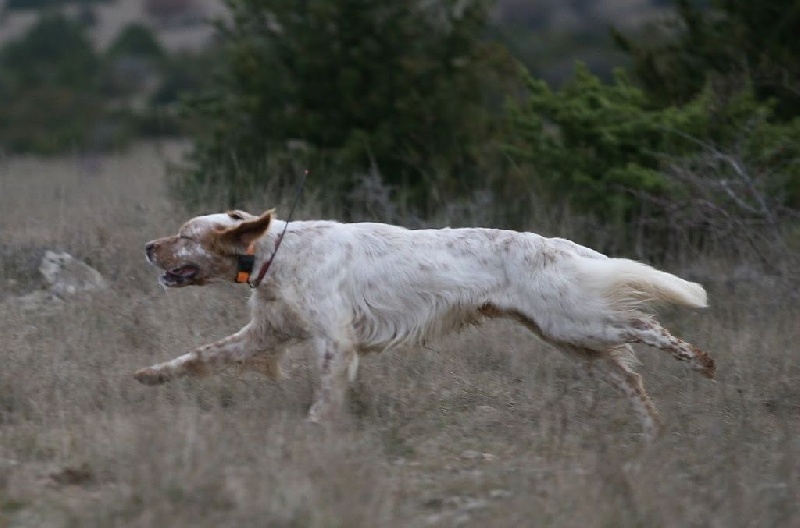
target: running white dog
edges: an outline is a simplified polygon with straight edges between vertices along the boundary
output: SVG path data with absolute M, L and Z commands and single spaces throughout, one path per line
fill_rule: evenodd
M 212 374 L 234 363 L 278 379 L 282 375 L 278 364 L 284 349 L 291 344 L 308 341 L 316 351 L 321 382 L 309 415 L 312 420 L 329 420 L 342 406 L 348 379 L 355 378 L 359 354 L 409 344 L 417 344 L 483 318 L 505 317 L 515 320 L 555 347 L 586 362 L 590 369 L 628 396 L 650 437 L 658 428 L 658 415 L 632 366 L 635 359 L 630 343 L 642 343 L 662 349 L 711 379 L 715 373 L 714 360 L 698 348 L 669 334 L 645 309 L 651 301 L 706 307 L 706 291 L 699 285 L 628 259 L 610 258 L 568 240 L 504 230 L 474 228 L 413 230 L 377 223 L 339 223 L 331 221 L 298 221 L 288 224 L 274 218 L 271 210 L 258 217 L 239 211 L 193 218 L 174 236 L 157 239 L 146 244 L 147 260 L 166 272 L 159 280 L 166 287 L 201 285 L 214 281 L 261 282 L 249 279 L 251 271 L 270 269 L 265 282 L 252 291 L 250 322 L 237 333 L 169 361 L 135 372 L 136 380 L 152 386 L 186 375 L 197 376 Z

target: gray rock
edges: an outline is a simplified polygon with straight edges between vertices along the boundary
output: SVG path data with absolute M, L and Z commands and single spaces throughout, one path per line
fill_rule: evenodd
M 42 259 L 39 270 L 49 287 L 50 292 L 62 298 L 81 292 L 90 292 L 104 289 L 108 287 L 108 283 L 97 270 L 76 259 L 66 252 L 58 253 L 48 250 Z

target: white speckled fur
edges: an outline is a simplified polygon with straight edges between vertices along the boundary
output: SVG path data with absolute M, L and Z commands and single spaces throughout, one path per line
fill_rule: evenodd
M 478 228 L 413 230 L 377 223 L 348 224 L 329 221 L 294 221 L 288 226 L 279 251 L 264 282 L 251 294 L 251 322 L 235 335 L 171 361 L 139 371 L 135 377 L 145 383 L 158 383 L 187 374 L 206 374 L 233 362 L 279 377 L 278 362 L 285 346 L 302 340 L 316 349 L 322 382 L 310 414 L 313 420 L 324 419 L 339 409 L 347 381 L 356 375 L 358 353 L 383 350 L 399 345 L 418 344 L 485 317 L 507 317 L 522 323 L 545 341 L 582 360 L 630 398 L 647 434 L 654 434 L 658 417 L 633 368 L 634 358 L 630 343 L 641 342 L 664 350 L 711 378 L 714 374 L 713 360 L 706 353 L 670 335 L 646 311 L 651 300 L 697 307 L 707 306 L 703 287 L 631 260 L 610 258 L 567 240 L 511 231 Z M 195 218 L 182 227 L 181 236 L 205 239 L 216 229 L 231 229 L 259 218 L 242 212 L 243 220 L 224 213 Z M 269 217 L 257 242 L 256 270 L 269 258 L 286 223 Z M 175 250 L 178 259 L 192 255 L 221 259 L 207 243 Z M 231 276 L 215 276 L 208 279 L 231 280 Z

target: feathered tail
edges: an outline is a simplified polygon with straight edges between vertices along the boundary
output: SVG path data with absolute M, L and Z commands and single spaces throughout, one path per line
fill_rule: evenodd
M 637 310 L 649 303 L 668 303 L 700 308 L 707 307 L 707 294 L 704 288 L 699 284 L 687 281 L 669 273 L 658 270 L 650 266 L 632 260 L 615 258 L 599 259 L 582 258 L 577 261 L 578 275 L 584 286 L 601 294 L 612 309 L 623 311 Z

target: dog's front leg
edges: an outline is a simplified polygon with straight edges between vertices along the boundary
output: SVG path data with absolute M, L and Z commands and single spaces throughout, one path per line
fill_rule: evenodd
M 356 353 L 355 348 L 349 343 L 327 338 L 319 338 L 314 340 L 314 345 L 317 357 L 320 379 L 320 384 L 319 388 L 309 412 L 309 420 L 317 423 L 330 421 L 343 407 L 348 381 L 348 371 Z
M 134 375 L 135 379 L 146 385 L 158 385 L 187 375 L 199 377 L 207 376 L 225 369 L 230 365 L 245 362 L 258 351 L 264 348 L 249 326 L 236 333 L 211 344 L 203 346 L 167 362 L 157 364 L 137 371 Z

